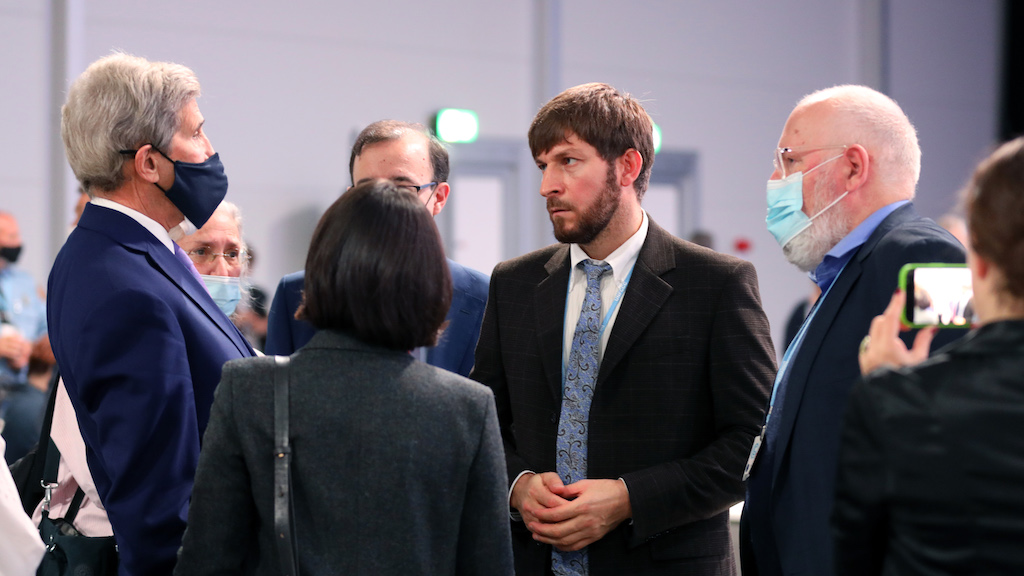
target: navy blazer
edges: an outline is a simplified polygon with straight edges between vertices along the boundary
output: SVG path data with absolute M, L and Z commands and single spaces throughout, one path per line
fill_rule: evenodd
M 426 360 L 429 364 L 467 377 L 473 366 L 475 347 L 478 339 L 487 297 L 489 280 L 487 276 L 448 259 L 453 285 L 453 295 L 451 305 L 446 318 L 448 325 L 437 346 L 428 349 Z M 306 344 L 313 336 L 315 328 L 307 322 L 295 319 L 295 313 L 301 303 L 304 286 L 304 270 L 283 276 L 277 287 L 268 316 L 268 327 L 265 353 L 269 355 L 290 355 Z
M 88 203 L 77 226 L 57 256 L 49 278 L 47 314 L 51 343 L 84 437 L 89 467 L 119 546 L 122 574 L 170 574 L 183 533 L 203 433 L 224 362 L 254 355 L 250 346 L 210 297 L 204 286 L 158 239 L 128 215 Z
M 962 245 L 930 219 L 920 217 L 909 203 L 886 217 L 848 263 L 820 305 L 791 364 L 785 399 L 773 408 L 773 417 L 780 418 L 770 469 L 762 465 L 764 458 L 758 458 L 748 483 L 767 482 L 770 499 L 758 498 L 759 489 L 749 488 L 744 511 L 745 538 L 741 539 L 744 562 L 742 571 L 745 576 L 758 574 L 751 562 L 756 557 L 759 565 L 776 556 L 786 575 L 826 576 L 833 573 L 832 546 L 829 522 L 834 497 L 841 422 L 850 389 L 859 377 L 858 344 L 868 332 L 871 320 L 886 308 L 897 285 L 899 269 L 910 262 L 939 262 L 962 263 L 966 259 Z M 961 336 L 964 330 L 944 330 L 934 339 L 933 350 Z M 911 346 L 914 333 L 906 332 L 902 337 Z

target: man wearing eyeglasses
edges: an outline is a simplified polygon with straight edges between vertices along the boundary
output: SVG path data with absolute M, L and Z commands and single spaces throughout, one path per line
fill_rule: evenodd
M 849 390 L 859 376 L 858 344 L 868 331 L 870 320 L 885 309 L 897 285 L 898 270 L 907 262 L 964 262 L 964 248 L 937 224 L 916 214 L 912 203 L 920 171 L 921 152 L 914 127 L 894 100 L 869 88 L 858 86 L 838 86 L 810 94 L 798 103 L 785 125 L 775 153 L 775 167 L 767 186 L 767 226 L 790 262 L 809 274 L 823 291 L 779 365 L 764 428 L 749 457 L 747 496 L 740 533 L 743 576 L 804 574 L 822 576 L 834 573 L 833 544 L 829 523 L 834 497 L 841 422 Z M 946 331 L 932 343 L 937 347 L 959 336 L 958 331 Z M 909 331 L 903 338 L 910 347 L 915 338 Z
M 418 196 L 433 216 L 440 214 L 448 199 L 451 188 L 448 183 L 449 157 L 445 147 L 421 125 L 393 120 L 382 120 L 369 125 L 359 134 L 351 151 L 349 164 L 351 183 L 356 184 L 378 178 L 388 179 Z M 478 338 L 488 291 L 488 276 L 448 259 L 448 265 L 453 279 L 453 298 L 447 317 L 447 326 L 437 346 L 413 352 L 429 364 L 466 376 L 472 368 L 476 343 Z M 309 341 L 315 331 L 311 325 L 293 317 L 302 297 L 304 272 L 300 271 L 286 276 L 280 281 L 269 312 L 266 353 L 284 355 L 292 353 Z

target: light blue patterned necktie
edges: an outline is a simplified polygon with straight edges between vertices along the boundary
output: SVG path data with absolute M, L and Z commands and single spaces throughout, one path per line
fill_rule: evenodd
M 556 463 L 557 471 L 565 486 L 587 478 L 587 450 L 589 414 L 595 385 L 599 370 L 599 343 L 601 319 L 601 277 L 612 269 L 609 264 L 596 262 L 588 259 L 581 262 L 587 277 L 587 284 L 583 305 L 574 333 L 563 384 L 561 409 L 556 447 Z M 572 552 L 563 552 L 553 548 L 552 569 L 555 576 L 586 576 L 588 572 L 587 549 Z

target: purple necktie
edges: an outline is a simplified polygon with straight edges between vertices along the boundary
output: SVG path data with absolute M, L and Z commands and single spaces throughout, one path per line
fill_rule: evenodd
M 174 255 L 199 283 L 201 285 L 205 288 L 205 284 L 202 278 L 196 269 L 192 261 L 184 250 L 175 243 L 174 246 Z

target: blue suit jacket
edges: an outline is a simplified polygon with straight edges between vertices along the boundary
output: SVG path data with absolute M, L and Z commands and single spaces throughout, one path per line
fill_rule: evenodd
M 438 345 L 428 350 L 426 359 L 429 364 L 467 377 L 473 366 L 475 348 L 479 335 L 488 292 L 489 279 L 486 275 L 461 265 L 449 259 L 448 263 L 453 283 L 453 298 L 446 318 L 448 325 Z M 315 332 L 315 327 L 304 321 L 296 320 L 294 316 L 301 301 L 304 284 L 304 270 L 284 276 L 279 283 L 268 316 L 266 354 L 289 355 L 306 344 Z
M 77 227 L 59 253 L 49 277 L 47 313 L 51 342 L 86 444 L 88 465 L 118 541 L 122 574 L 171 574 L 187 519 L 188 506 L 202 438 L 224 362 L 253 355 L 252 348 L 212 300 L 202 283 L 154 236 L 134 220 L 120 212 L 88 204 Z
M 744 549 L 744 576 L 759 574 L 751 564 L 751 549 L 759 564 L 775 556 L 787 575 L 827 576 L 834 573 L 829 519 L 834 499 L 841 422 L 849 392 L 861 374 L 857 358 L 859 341 L 867 334 L 871 320 L 886 308 L 897 285 L 899 268 L 910 262 L 964 262 L 964 249 L 951 235 L 929 219 L 918 216 L 911 205 L 905 205 L 885 218 L 847 265 L 816 312 L 798 352 L 790 361 L 790 374 L 784 401 L 773 408 L 773 417 L 781 418 L 773 449 L 772 466 L 768 467 L 760 456 L 752 471 L 744 512 L 744 524 L 749 537 L 740 541 Z M 934 339 L 933 350 L 961 336 L 964 330 L 944 330 Z M 765 483 L 768 498 L 759 498 L 755 482 Z M 910 346 L 915 333 L 908 332 L 902 336 Z

